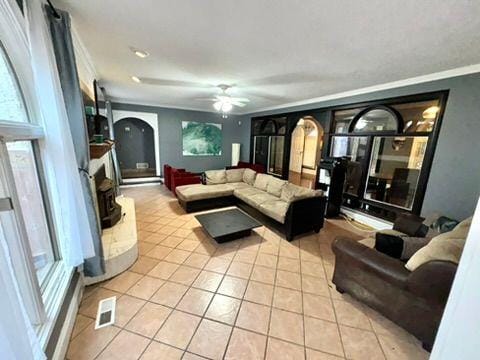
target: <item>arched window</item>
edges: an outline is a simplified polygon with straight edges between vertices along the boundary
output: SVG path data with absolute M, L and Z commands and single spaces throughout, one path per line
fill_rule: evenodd
M 0 43 L 0 120 L 4 121 L 21 122 L 28 122 L 28 116 L 22 94 L 19 88 L 15 74 L 3 48 Z
M 369 107 L 360 112 L 352 121 L 349 126 L 349 132 L 360 133 L 383 132 L 401 133 L 403 129 L 403 121 L 401 115 L 395 110 L 387 106 L 382 106 L 378 105 Z

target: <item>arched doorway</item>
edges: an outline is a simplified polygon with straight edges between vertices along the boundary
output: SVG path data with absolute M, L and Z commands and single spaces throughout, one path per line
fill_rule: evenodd
M 155 140 L 154 135 L 154 129 L 146 122 L 141 119 L 134 117 L 128 117 L 119 120 L 114 123 L 114 129 L 116 144 L 116 148 L 117 158 L 120 168 L 122 179 L 148 177 L 156 176 Z
M 313 188 L 316 175 L 317 167 L 321 157 L 321 152 L 323 145 L 323 139 L 324 131 L 322 126 L 311 116 L 307 116 L 300 118 L 292 133 L 291 140 L 289 171 L 289 181 L 298 185 L 309 188 Z

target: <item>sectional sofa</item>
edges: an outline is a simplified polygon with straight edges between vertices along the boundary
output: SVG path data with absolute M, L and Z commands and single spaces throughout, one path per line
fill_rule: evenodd
M 295 236 L 312 231 L 319 232 L 323 225 L 326 199 L 321 191 L 312 190 L 297 186 L 267 174 L 256 173 L 253 169 L 230 169 L 228 170 L 214 170 L 205 172 L 205 184 L 199 184 L 180 186 L 176 188 L 176 193 L 179 203 L 188 213 L 215 208 L 235 205 L 265 224 L 275 228 L 284 234 L 287 240 L 291 241 Z

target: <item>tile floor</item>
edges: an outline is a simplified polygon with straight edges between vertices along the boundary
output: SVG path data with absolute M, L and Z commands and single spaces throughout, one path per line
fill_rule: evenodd
M 427 359 L 428 355 L 413 337 L 377 313 L 348 297 L 337 293 L 330 280 L 335 260 L 329 245 L 337 235 L 345 235 L 360 238 L 342 227 L 340 221 L 328 222 L 319 234 L 310 234 L 289 243 L 267 228 L 258 228 L 251 237 L 219 245 L 205 235 L 192 214 L 185 214 L 171 195 L 161 185 L 124 189 L 123 194 L 135 198 L 140 252 L 138 260 L 128 271 L 108 281 L 86 288 L 77 318 L 67 355 L 68 359 L 256 359 L 296 359 L 319 360 L 350 359 Z M 110 296 L 117 296 L 117 309 L 115 326 L 93 330 L 98 300 Z

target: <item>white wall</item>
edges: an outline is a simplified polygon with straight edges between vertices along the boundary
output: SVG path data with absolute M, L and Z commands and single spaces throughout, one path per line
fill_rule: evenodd
M 451 292 L 437 336 L 430 359 L 443 360 L 460 359 L 458 360 L 480 359 L 480 254 L 480 202 L 478 202 L 468 237 L 452 288 Z

